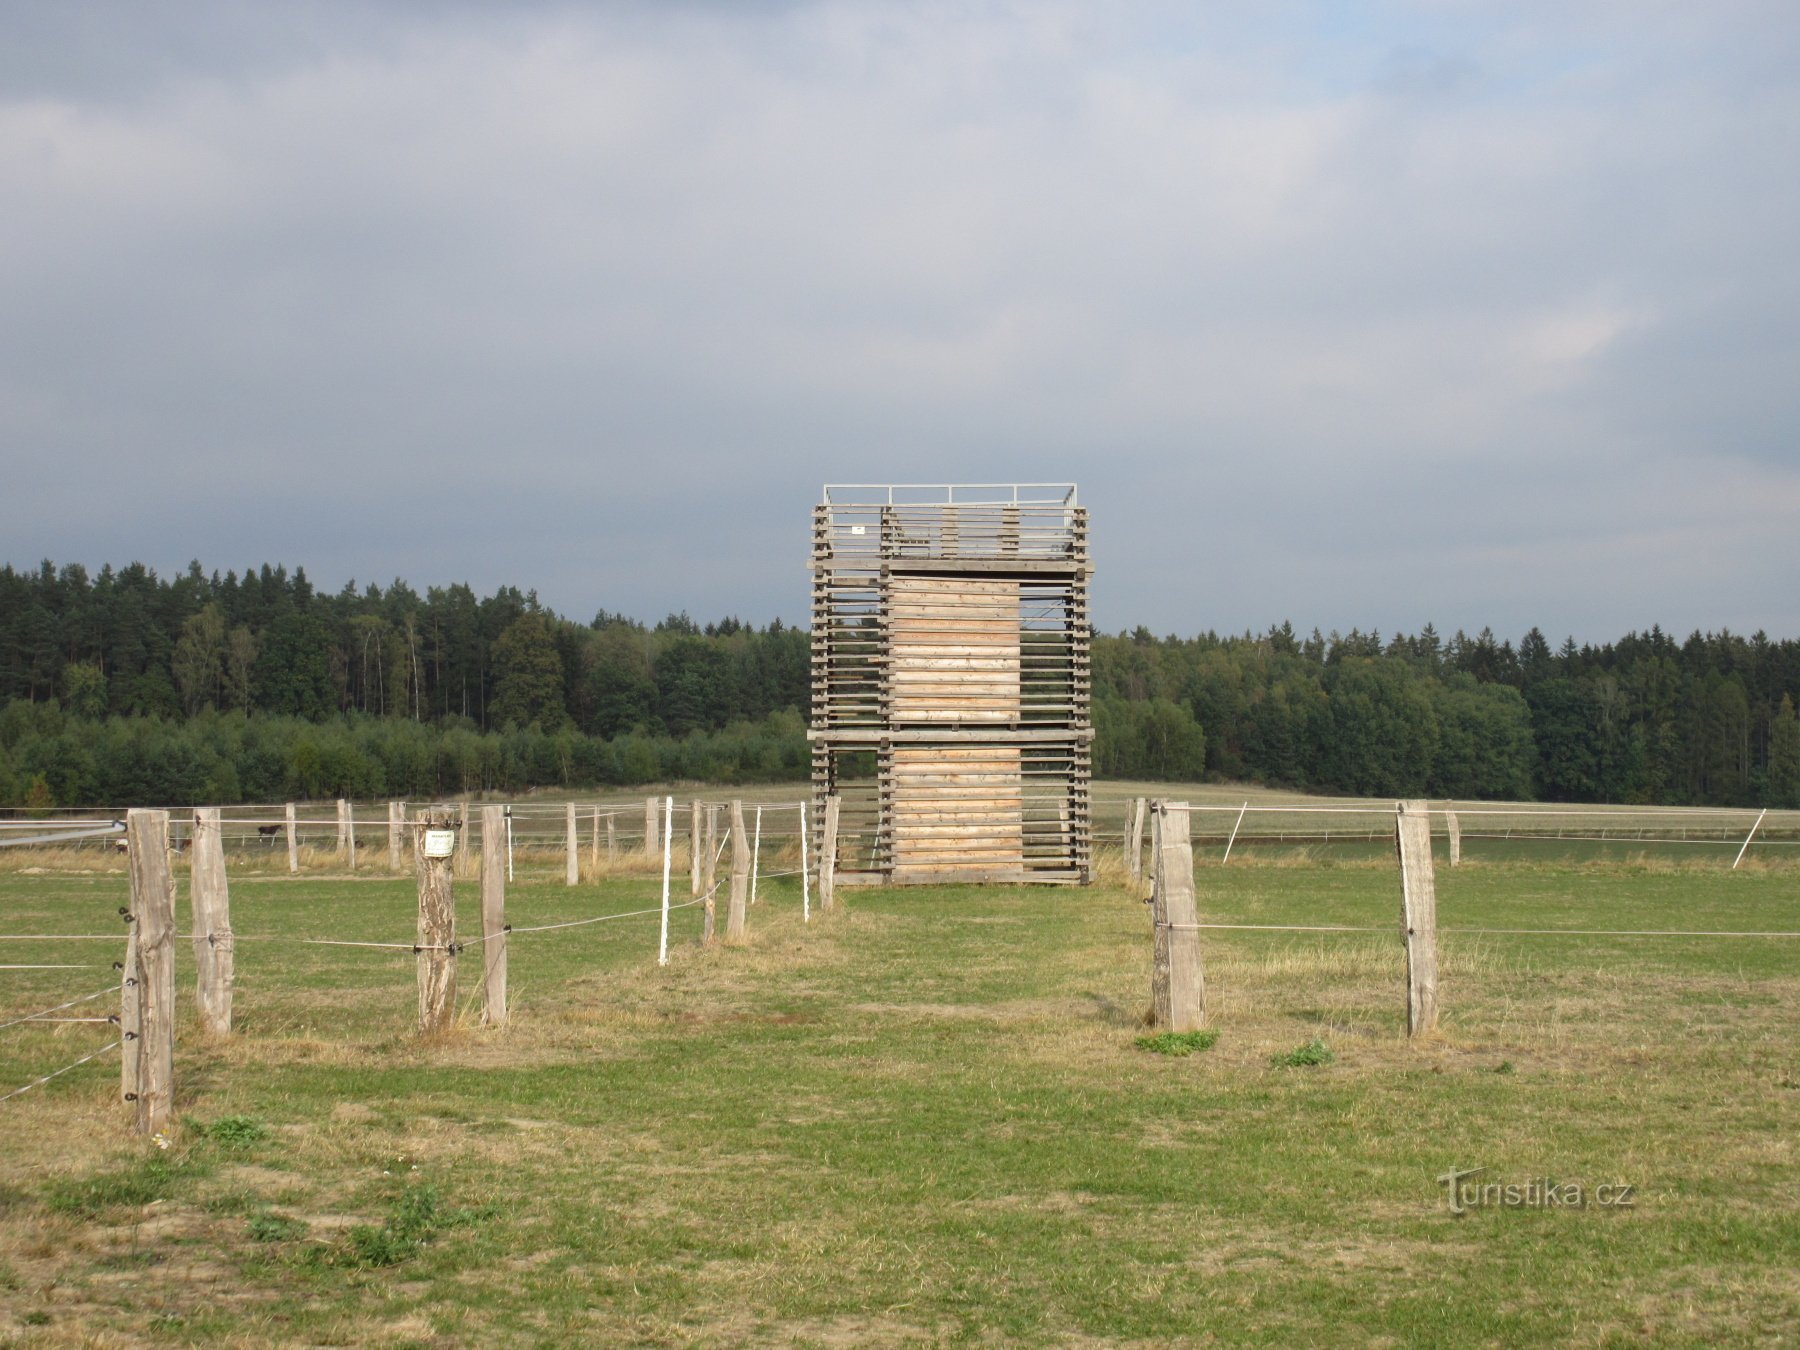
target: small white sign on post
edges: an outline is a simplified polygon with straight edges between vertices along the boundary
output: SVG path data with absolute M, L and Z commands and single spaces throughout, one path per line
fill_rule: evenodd
M 446 829 L 430 829 L 425 832 L 423 852 L 427 858 L 448 858 L 454 854 L 456 836 L 454 830 Z

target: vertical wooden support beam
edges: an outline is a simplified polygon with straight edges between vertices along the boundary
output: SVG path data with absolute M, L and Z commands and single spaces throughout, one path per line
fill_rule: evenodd
M 1192 1031 L 1204 1025 L 1206 1015 L 1204 982 L 1200 951 L 1189 818 L 1185 803 L 1156 802 L 1154 831 L 1157 862 L 1152 908 L 1156 928 L 1152 984 L 1154 1025 L 1176 1032 Z
M 346 861 L 350 858 L 351 834 L 349 818 L 348 803 L 345 799 L 336 799 L 336 822 L 337 826 L 336 843 L 336 852 Z
M 824 822 L 820 843 L 818 869 L 820 908 L 823 913 L 835 909 L 835 878 L 841 798 L 835 792 L 825 798 Z
M 228 883 L 222 847 L 220 816 L 218 808 L 199 808 L 194 811 L 193 833 L 189 851 L 191 886 L 191 922 L 196 972 L 196 1003 L 203 1028 L 210 1034 L 222 1036 L 231 1033 L 234 941 L 230 920 Z
M 503 851 L 498 844 L 505 831 L 504 810 L 499 806 L 483 806 L 482 811 L 482 836 L 480 888 L 483 937 L 483 965 L 484 975 L 482 1024 L 501 1025 L 507 1021 L 507 944 L 505 914 L 506 881 Z
M 295 804 L 290 802 L 285 805 L 285 829 L 288 860 L 288 869 L 291 874 L 298 874 L 299 868 L 296 810 Z
M 445 1032 L 452 1024 L 456 993 L 454 903 L 453 885 L 454 857 L 427 857 L 426 832 L 451 828 L 449 819 L 423 810 L 416 819 L 414 854 L 418 889 L 417 976 L 420 1034 L 428 1036 Z M 484 838 L 484 867 L 489 842 Z
M 601 814 L 597 805 L 591 813 L 589 840 L 589 859 L 590 871 L 597 872 L 600 860 L 600 846 Z M 611 822 L 610 815 L 608 819 L 609 835 Z
M 691 802 L 689 839 L 690 855 L 690 892 L 692 897 L 699 897 L 702 893 L 701 877 L 702 833 L 702 804 L 698 800 Z
M 703 897 L 703 944 L 710 946 L 716 938 L 716 912 L 717 808 L 710 804 L 705 807 L 705 826 L 702 844 L 703 858 L 701 881 L 701 893 Z
M 605 818 L 606 838 L 607 842 L 606 849 L 607 862 L 612 863 L 617 861 L 616 814 L 610 812 Z
M 126 926 L 126 948 L 123 962 L 117 966 L 121 976 L 120 993 L 121 1101 L 128 1104 L 137 1101 L 139 1086 L 138 1046 L 142 1028 L 142 982 L 138 956 L 138 922 L 133 907 L 129 903 L 118 910 Z
M 1455 812 L 1446 810 L 1445 815 L 1448 842 L 1449 866 L 1455 867 L 1460 865 L 1461 855 L 1461 841 L 1459 823 Z
M 1143 838 L 1147 804 L 1145 798 L 1135 798 L 1129 809 L 1130 823 L 1128 834 L 1128 874 L 1133 881 L 1141 881 L 1143 877 Z
M 160 810 L 130 810 L 127 820 L 132 915 L 135 921 L 140 1024 L 136 1041 L 122 1047 L 123 1052 L 136 1052 L 137 1078 L 134 1127 L 138 1134 L 152 1134 L 165 1129 L 172 1115 L 175 1015 L 174 924 L 174 880 L 169 858 L 169 812 Z
M 1438 1014 L 1435 890 L 1428 811 L 1423 801 L 1401 801 L 1397 813 L 1396 838 L 1402 885 L 1402 931 L 1406 952 L 1407 986 L 1407 1027 L 1410 1038 L 1427 1035 L 1437 1027 Z
M 472 831 L 470 824 L 468 800 L 464 799 L 456 803 L 455 816 L 456 840 L 454 858 L 453 873 L 466 873 L 469 863 L 470 838 Z M 483 839 L 483 849 L 487 849 L 487 840 Z
M 388 865 L 391 872 L 400 873 L 403 867 L 403 845 L 405 834 L 405 803 L 398 801 L 391 801 L 387 803 L 388 819 Z
M 703 890 L 710 893 L 716 886 L 716 865 L 720 852 L 719 829 L 719 806 L 708 803 L 706 810 L 704 847 Z
M 653 859 L 660 850 L 660 842 L 658 834 L 658 822 L 659 804 L 657 798 L 647 796 L 645 804 L 644 855 L 647 859 Z
M 566 828 L 565 832 L 566 860 L 566 886 L 573 887 L 579 885 L 579 859 L 577 826 L 575 804 L 569 801 L 566 805 Z
M 729 903 L 725 937 L 729 942 L 741 942 L 745 939 L 751 857 L 751 852 L 743 815 L 743 805 L 741 799 L 733 799 L 730 805 L 731 876 Z

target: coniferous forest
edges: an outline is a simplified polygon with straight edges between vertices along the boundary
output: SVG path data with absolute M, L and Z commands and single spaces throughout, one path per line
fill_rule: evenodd
M 283 800 L 344 795 L 422 798 L 475 790 L 521 791 L 534 786 L 626 787 L 666 779 L 726 782 L 804 779 L 809 762 L 804 730 L 810 681 L 806 629 L 671 615 L 653 626 L 603 611 L 585 624 L 557 615 L 512 586 L 480 598 L 468 586 L 313 589 L 302 569 L 207 574 L 198 563 L 169 580 L 140 565 L 98 571 L 46 562 L 34 572 L 0 566 L 0 805 L 34 807 Z M 1146 630 L 1094 637 L 1095 771 L 1101 777 L 1191 780 L 1209 777 L 1341 793 L 1680 804 L 1800 806 L 1800 641 L 1695 633 L 1681 641 L 1654 628 L 1599 646 L 1553 645 L 1535 628 L 1517 641 L 1462 634 L 1297 633 L 1285 623 L 1262 634 L 1155 637 Z

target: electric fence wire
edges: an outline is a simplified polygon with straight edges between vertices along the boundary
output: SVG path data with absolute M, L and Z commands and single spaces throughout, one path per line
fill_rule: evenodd
M 122 988 L 122 983 L 108 988 L 70 1000 L 54 1007 L 0 1024 L 0 1030 L 6 1029 L 42 1019 L 51 1014 L 104 997 L 109 994 L 117 992 Z
M 21 1095 L 79 1067 L 102 1055 L 120 1047 L 121 1041 L 114 1041 L 102 1047 L 64 1067 L 30 1082 L 0 1097 L 0 1104 Z

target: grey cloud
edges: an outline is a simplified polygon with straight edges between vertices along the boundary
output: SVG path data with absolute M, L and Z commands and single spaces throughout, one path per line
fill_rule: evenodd
M 559 609 L 803 617 L 806 515 L 820 481 L 1078 479 L 1095 512 L 1098 621 L 1176 631 L 1266 624 L 1571 630 L 1596 639 L 1649 623 L 1800 631 L 1794 569 L 1796 276 L 1790 259 L 1800 193 L 1780 167 L 1800 101 L 1769 53 L 1795 51 L 1800 17 L 1749 4 L 1712 26 L 1679 8 L 1507 6 L 1340 9 L 1329 33 L 1296 8 L 1218 15 L 1175 6 L 950 8 L 871 5 L 425 7 L 344 3 L 319 10 L 199 6 L 159 40 L 135 6 L 46 6 L 0 63 L 0 444 L 15 507 L 8 556 L 229 566 L 281 557 L 318 578 L 533 585 Z

